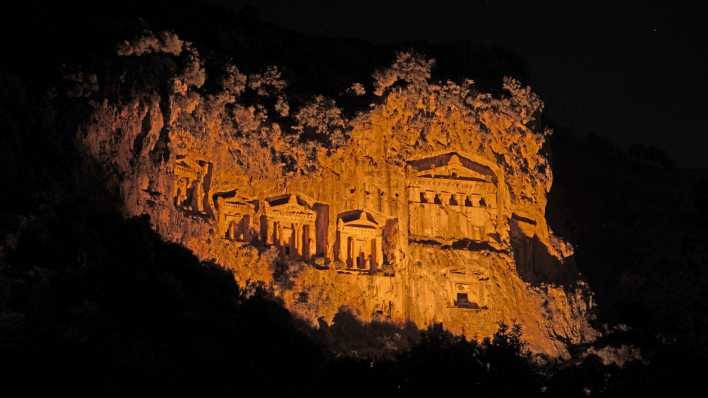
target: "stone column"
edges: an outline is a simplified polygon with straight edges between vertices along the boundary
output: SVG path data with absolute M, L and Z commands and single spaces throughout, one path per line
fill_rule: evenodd
M 337 231 L 336 234 L 337 234 L 336 239 L 336 251 L 335 256 L 336 260 L 340 261 L 344 261 L 346 260 L 345 255 L 346 255 L 345 248 L 343 240 L 344 238 L 341 231 Z
M 198 173 L 197 179 L 195 180 L 194 185 L 193 203 L 195 211 L 201 212 L 205 211 L 203 201 L 206 194 L 205 193 L 203 187 L 205 175 L 206 174 L 202 169 Z
M 261 238 L 263 242 L 269 245 L 272 244 L 273 239 L 272 238 L 273 233 L 272 223 L 267 219 L 261 218 L 262 232 L 261 230 L 262 235 Z
M 225 216 L 225 212 L 223 207 L 222 198 L 217 197 L 216 202 L 217 209 L 218 209 L 216 217 L 217 219 L 217 234 L 228 239 L 228 229 L 229 227 Z
M 343 223 L 340 217 L 337 222 L 337 250 L 336 257 L 338 261 L 346 262 L 347 258 L 346 259 L 347 253 L 347 249 L 345 245 L 345 237 L 342 230 L 343 228 Z
M 419 202 L 420 200 L 420 192 L 419 190 L 409 186 L 408 191 L 408 201 L 411 202 Z
M 225 224 L 226 224 L 227 231 L 226 229 L 226 235 L 228 240 L 236 240 L 238 231 L 234 224 L 235 224 L 233 220 L 229 220 L 227 217 Z
M 302 225 L 297 223 L 294 224 L 293 232 L 295 236 L 294 240 L 295 246 L 295 255 L 298 256 L 302 255 L 302 249 L 303 245 L 302 238 Z
M 382 237 L 378 235 L 375 239 L 375 252 L 374 254 L 375 264 L 372 265 L 372 270 L 376 267 L 381 267 L 383 266 L 383 262 Z
M 308 246 L 308 250 L 307 253 L 308 257 L 314 257 L 316 250 L 316 243 L 315 224 L 313 223 L 314 224 L 309 224 L 307 229 L 308 235 L 307 234 L 308 243 L 307 241 Z
M 360 263 L 360 251 L 361 253 L 360 246 L 356 238 L 354 236 L 352 239 L 352 249 L 353 247 L 352 254 L 353 264 L 355 268 L 358 268 Z
M 251 233 L 252 229 L 251 220 L 251 216 L 249 215 L 244 215 L 242 219 L 242 235 L 244 240 L 249 242 L 252 238 Z
M 292 223 L 291 226 L 292 230 L 291 237 L 291 246 L 290 250 L 291 256 L 296 256 L 299 254 L 298 250 L 300 245 L 299 240 L 298 233 L 300 229 L 299 225 Z
M 355 266 L 355 261 L 354 244 L 353 239 L 350 235 L 348 238 L 347 236 L 347 258 L 346 263 L 351 266 Z
M 449 205 L 451 194 L 446 192 L 440 192 L 439 195 L 442 207 L 443 206 L 449 206 Z
M 425 234 L 429 236 L 433 234 L 432 223 L 437 219 L 433 216 L 432 211 L 435 207 L 430 205 L 426 205 L 428 206 L 424 206 L 424 210 L 422 219 L 420 221 L 422 225 L 421 229 Z
M 454 197 L 454 202 L 457 203 L 452 206 L 459 206 L 464 203 L 462 202 L 461 204 L 461 195 L 460 195 L 456 193 L 452 193 L 451 195 L 451 199 L 452 201 Z

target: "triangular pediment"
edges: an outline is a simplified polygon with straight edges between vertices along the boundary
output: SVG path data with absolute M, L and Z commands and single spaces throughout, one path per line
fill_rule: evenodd
M 491 168 L 456 152 L 448 152 L 424 158 L 408 161 L 414 171 L 416 177 L 479 181 L 496 182 L 496 177 Z
M 244 197 L 236 196 L 238 197 L 234 197 L 228 198 L 223 201 L 223 205 L 229 207 L 238 207 L 242 206 L 247 207 L 254 207 L 253 200 L 247 199 L 249 198 Z
M 176 162 L 177 167 L 192 169 L 195 168 L 191 163 L 183 159 Z
M 268 211 L 282 213 L 302 213 L 313 214 L 315 213 L 307 202 L 297 194 L 287 194 L 273 197 L 266 199 L 267 206 L 269 210 Z
M 238 189 L 231 189 L 233 190 L 218 192 L 212 195 L 214 207 L 218 209 L 222 208 L 225 209 L 246 208 L 255 209 L 257 203 L 254 199 L 238 194 Z
M 373 222 L 366 220 L 356 220 L 343 224 L 346 226 L 362 228 L 377 228 L 380 226 L 379 225 Z
M 270 207 L 275 210 L 290 211 L 304 211 L 311 212 L 313 211 L 309 209 L 304 206 L 297 204 L 284 204 L 282 205 L 274 206 Z
M 449 269 L 449 273 L 459 275 L 466 275 L 467 273 L 467 269 L 464 267 L 457 267 L 455 268 L 451 268 Z
M 175 162 L 175 170 L 178 172 L 192 174 L 197 174 L 200 169 L 199 165 L 195 162 L 187 159 L 183 158 L 179 159 Z
M 344 226 L 354 227 L 361 228 L 380 228 L 381 226 L 374 215 L 370 212 L 366 210 L 359 209 L 347 211 L 340 213 L 339 218 Z

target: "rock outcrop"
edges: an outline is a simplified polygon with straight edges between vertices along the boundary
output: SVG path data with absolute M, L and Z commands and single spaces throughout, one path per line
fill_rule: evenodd
M 260 281 L 272 287 L 290 310 L 313 323 L 330 321 L 344 307 L 366 321 L 414 322 L 421 327 L 435 323 L 473 339 L 493 335 L 500 322 L 520 324 L 531 349 L 554 356 L 566 356 L 566 345 L 592 339 L 595 333 L 587 324 L 593 304 L 587 288 L 577 277 L 572 262 L 572 246 L 553 235 L 545 219 L 546 195 L 552 185 L 552 172 L 542 150 L 547 132 L 539 130 L 538 116 L 543 104 L 528 88 L 511 79 L 504 80 L 504 96 L 480 92 L 472 82 L 430 82 L 431 60 L 403 52 L 391 67 L 375 73 L 370 107 L 348 118 L 331 99 L 319 97 L 298 106 L 288 102 L 286 84 L 274 66 L 245 77 L 233 64 L 209 77 L 193 45 L 163 33 L 160 39 L 148 40 L 150 51 L 132 51 L 130 41 L 120 44 L 121 78 L 99 75 L 98 84 L 112 85 L 90 99 L 92 114 L 77 136 L 87 155 L 100 163 L 120 193 L 127 216 L 149 214 L 153 226 L 165 239 L 183 244 L 204 260 L 212 260 L 232 270 L 241 285 Z M 348 95 L 365 96 L 365 85 L 355 82 Z M 148 70 L 159 83 L 138 83 Z M 160 42 L 171 43 L 169 50 L 161 51 Z M 207 76 L 213 83 L 208 90 L 204 87 Z

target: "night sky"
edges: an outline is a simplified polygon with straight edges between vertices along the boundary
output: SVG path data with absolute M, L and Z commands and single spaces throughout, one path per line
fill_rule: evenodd
M 383 42 L 419 40 L 429 41 L 468 40 L 483 45 L 498 46 L 512 51 L 525 60 L 533 87 L 547 103 L 547 111 L 553 121 L 581 133 L 594 132 L 624 146 L 636 143 L 662 148 L 681 168 L 708 168 L 708 157 L 704 156 L 708 113 L 705 109 L 708 80 L 706 73 L 707 50 L 702 40 L 706 34 L 703 13 L 692 4 L 680 7 L 668 2 L 663 5 L 585 2 L 538 2 L 440 0 L 427 2 L 358 0 L 349 2 L 325 0 L 317 1 L 261 0 L 256 1 L 210 0 L 215 3 L 238 8 L 247 2 L 256 7 L 264 19 L 280 26 L 302 32 Z

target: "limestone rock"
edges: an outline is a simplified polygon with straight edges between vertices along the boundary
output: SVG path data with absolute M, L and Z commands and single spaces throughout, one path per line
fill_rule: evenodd
M 542 104 L 528 89 L 507 81 L 508 96 L 497 98 L 477 90 L 471 81 L 431 83 L 427 72 L 420 78 L 405 78 L 402 85 L 395 84 L 400 73 L 383 73 L 389 80 L 376 86 L 377 95 L 369 110 L 348 121 L 323 106 L 308 108 L 314 121 L 321 111 L 323 123 L 308 137 L 307 124 L 288 131 L 275 122 L 277 110 L 239 103 L 232 92 L 205 95 L 198 84 L 167 93 L 154 91 L 121 102 L 95 101 L 91 118 L 77 135 L 88 156 L 100 162 L 120 190 L 127 216 L 148 214 L 155 229 L 166 239 L 183 244 L 201 258 L 213 260 L 232 270 L 241 285 L 257 281 L 270 285 L 292 311 L 316 325 L 320 318 L 328 322 L 343 305 L 363 320 L 382 319 L 400 323 L 411 320 L 420 327 L 439 322 L 452 331 L 474 339 L 492 335 L 500 322 L 519 323 L 532 350 L 557 356 L 566 354 L 566 344 L 592 339 L 595 332 L 587 324 L 593 305 L 586 286 L 578 281 L 572 263 L 572 247 L 551 233 L 545 219 L 546 195 L 552 184 L 552 172 L 541 151 L 546 133 L 532 130 Z M 330 114 L 336 114 L 336 136 L 324 137 L 329 132 Z M 409 54 L 398 59 L 396 67 L 415 58 Z M 431 61 L 414 61 L 421 65 L 431 65 Z

